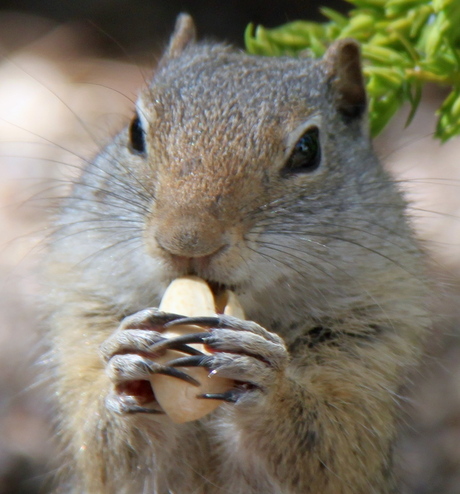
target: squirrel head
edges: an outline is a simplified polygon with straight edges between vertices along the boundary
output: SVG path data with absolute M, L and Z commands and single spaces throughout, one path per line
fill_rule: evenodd
M 359 47 L 355 41 L 348 39 L 338 41 L 329 48 L 322 60 L 260 57 L 243 54 L 226 45 L 195 42 L 195 26 L 190 16 L 182 14 L 178 19 L 175 30 L 150 86 L 142 95 L 138 104 L 136 133 L 146 140 L 141 146 L 131 135 L 132 147 L 136 148 L 155 196 L 146 239 L 155 256 L 164 256 L 177 265 L 184 263 L 208 265 L 231 245 L 239 245 L 266 205 L 282 200 L 288 191 L 298 197 L 310 196 L 316 201 L 337 185 L 341 175 L 349 174 L 345 167 L 346 162 L 363 161 L 359 156 L 360 150 L 369 149 L 365 120 L 366 97 L 361 69 Z
M 347 39 L 334 42 L 321 59 L 253 56 L 222 43 L 196 42 L 193 22 L 188 15 L 180 15 L 173 35 L 149 86 L 141 93 L 136 106 L 136 115 L 128 129 L 122 132 L 96 163 L 98 167 L 114 167 L 114 154 L 125 186 L 110 192 L 120 197 L 134 193 L 143 206 L 139 210 L 139 233 L 150 268 L 141 268 L 133 262 L 131 270 L 150 279 L 158 277 L 167 283 L 179 275 L 194 274 L 206 280 L 253 293 L 269 292 L 276 284 L 308 281 L 311 298 L 327 288 L 315 289 L 331 280 L 327 289 L 343 286 L 337 279 L 348 273 L 356 279 L 362 257 L 373 255 L 375 235 L 367 234 L 365 226 L 376 223 L 375 202 L 403 204 L 374 155 L 367 128 L 366 101 L 358 43 Z M 399 214 L 388 219 L 386 227 L 397 232 L 400 227 Z M 354 226 L 357 218 L 366 224 L 361 228 Z

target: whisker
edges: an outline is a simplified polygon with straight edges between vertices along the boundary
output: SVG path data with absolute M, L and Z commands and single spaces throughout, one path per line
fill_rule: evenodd
M 100 143 L 95 140 L 94 133 L 90 129 L 84 120 L 80 117 L 78 113 L 72 109 L 70 105 L 56 92 L 51 89 L 48 84 L 44 83 L 37 77 L 30 73 L 27 69 L 12 58 L 6 55 L 5 57 L 7 61 L 29 77 L 41 87 L 59 101 L 60 104 L 69 111 L 69 112 L 78 123 L 92 142 L 98 147 Z M 27 129 L 22 129 L 27 131 Z M 32 136 L 34 134 L 31 132 Z M 44 137 L 38 136 L 42 138 Z
M 45 236 L 41 237 L 39 242 L 32 246 L 30 250 L 26 253 L 25 257 L 33 254 L 49 247 L 51 241 L 60 242 L 74 236 L 78 236 L 87 232 L 96 232 L 107 231 L 105 232 L 115 231 L 117 235 L 112 235 L 112 237 L 118 235 L 125 234 L 130 231 L 137 234 L 130 238 L 133 238 L 139 234 L 138 230 L 129 226 L 123 225 L 116 225 L 112 227 L 97 227 L 84 229 L 69 233 L 64 235 L 63 232 L 68 228 L 68 224 L 55 228 Z M 2 248 L 5 248 L 21 238 L 17 237 Z M 22 236 L 22 238 L 32 237 L 32 233 L 29 233 Z M 48 227 L 46 227 L 40 231 L 48 231 Z M 82 223 L 80 221 L 75 223 Z M 125 230 L 122 233 L 121 230 Z
M 292 265 L 278 258 L 271 256 L 267 253 L 263 253 L 249 246 L 246 247 L 254 253 L 269 261 L 273 261 L 277 264 L 281 264 L 287 267 L 291 270 L 295 272 L 302 278 L 306 278 L 306 274 L 302 272 L 293 267 Z
M 271 241 L 271 242 L 258 240 L 257 244 L 269 249 L 275 251 L 288 255 L 297 261 L 299 261 L 304 264 L 311 266 L 320 271 L 324 274 L 330 278 L 334 278 L 331 274 L 309 261 L 302 256 L 298 256 L 286 251 L 291 250 L 297 252 L 313 257 L 329 264 L 335 268 L 340 269 L 332 263 L 324 260 L 321 256 L 317 255 L 303 249 L 298 248 L 294 248 L 283 244 L 277 244 Z
M 116 208 L 116 212 L 110 213 L 106 211 L 94 211 L 91 213 L 103 217 L 111 216 L 112 218 L 124 217 L 120 215 L 120 211 L 124 211 L 128 214 L 132 214 L 144 218 L 146 212 L 150 211 L 144 207 L 141 211 L 139 207 L 135 208 L 129 208 L 123 204 L 119 204 L 96 199 L 94 198 L 83 198 L 75 195 L 70 198 L 76 200 L 82 204 L 95 204 L 105 206 L 112 206 Z M 20 203 L 18 207 L 22 207 L 29 202 L 51 201 L 48 197 L 40 197 L 41 193 L 40 191 L 39 193 L 35 194 L 29 198 Z M 63 206 L 63 202 L 68 200 L 70 196 L 55 196 L 51 199 L 54 201 L 59 201 L 59 204 L 56 206 L 59 212 Z M 72 204 L 71 209 L 88 213 L 88 208 L 80 207 L 76 204 Z M 55 188 L 50 186 L 49 190 L 53 190 Z M 47 208 L 52 208 L 51 203 Z M 128 204 L 128 206 L 133 204 Z
M 99 178 L 111 177 L 115 183 L 124 185 L 125 189 L 129 192 L 136 194 L 140 194 L 139 190 L 134 188 L 129 182 L 121 181 L 119 175 L 111 172 L 109 170 L 98 165 L 98 160 L 97 158 L 93 160 L 87 159 L 73 151 L 38 134 L 6 120 L 0 118 L 0 119 L 13 126 L 19 128 L 44 141 L 54 147 L 62 150 L 79 159 L 83 163 L 89 166 L 84 169 L 84 174 L 89 174 Z M 111 152 L 110 147 L 106 147 L 105 151 L 108 157 L 112 159 L 112 163 L 117 165 L 122 170 L 127 173 L 127 175 L 135 181 L 145 193 L 144 198 L 151 199 L 153 198 L 152 191 L 148 189 L 145 185 L 119 158 L 119 157 Z M 80 166 L 63 163 L 55 160 L 53 161 L 60 164 L 77 169 L 82 169 Z M 92 171 L 93 168 L 103 173 L 100 175 Z M 54 162 L 46 158 L 40 158 L 41 160 L 45 161 Z M 32 143 L 36 145 L 41 143 Z
M 81 260 L 74 266 L 74 268 L 79 267 L 91 260 L 92 261 L 101 255 L 106 253 L 112 249 L 120 246 L 120 245 L 136 241 L 141 241 L 141 237 L 132 237 L 125 239 L 123 239 L 110 245 L 100 249 Z
M 281 221 L 280 224 L 284 226 L 292 223 L 293 229 L 280 229 L 277 224 L 270 223 L 271 229 L 264 229 L 264 233 L 277 234 L 287 234 L 298 237 L 301 235 L 309 235 L 313 232 L 310 228 L 316 228 L 320 229 L 319 234 L 323 234 L 324 230 L 324 227 L 336 227 L 340 233 L 341 230 L 347 230 L 356 231 L 364 234 L 369 237 L 372 237 L 402 249 L 407 249 L 406 237 L 405 236 L 379 224 L 366 220 L 365 223 L 372 227 L 378 227 L 395 237 L 403 240 L 403 243 L 399 244 L 391 240 L 386 235 L 385 237 L 368 230 L 343 224 L 332 223 L 328 221 L 323 223 L 320 225 L 306 225 L 307 230 L 298 230 L 298 222 L 292 221 Z M 327 246 L 319 243 L 307 238 L 306 241 L 325 247 Z M 356 218 L 356 221 L 362 221 L 364 218 Z
M 99 83 L 89 81 L 85 81 L 84 85 L 102 88 L 113 92 L 121 96 L 127 100 L 132 106 L 134 108 L 136 101 L 121 91 L 115 88 Z

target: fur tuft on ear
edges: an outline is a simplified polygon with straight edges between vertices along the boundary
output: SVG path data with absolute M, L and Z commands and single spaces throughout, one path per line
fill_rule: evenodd
M 176 58 L 181 54 L 188 45 L 194 43 L 196 39 L 196 30 L 194 22 L 192 18 L 189 14 L 181 13 L 177 18 L 173 34 L 172 35 L 167 49 L 163 57 L 162 62 Z
M 327 71 L 330 77 L 330 83 L 333 94 L 338 110 L 348 118 L 353 118 L 361 116 L 364 112 L 366 108 L 366 96 L 364 80 L 362 73 L 361 64 L 360 49 L 359 45 L 355 40 L 346 38 L 335 42 L 328 49 L 323 59 L 326 65 Z

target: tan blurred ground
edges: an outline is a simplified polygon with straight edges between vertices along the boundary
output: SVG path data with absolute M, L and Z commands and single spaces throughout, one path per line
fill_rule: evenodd
M 62 193 L 61 185 L 75 175 L 78 163 L 88 157 L 130 118 L 133 99 L 149 71 L 133 64 L 91 58 L 86 47 L 84 34 L 70 27 L 57 27 L 46 21 L 36 19 L 30 28 L 30 38 L 24 47 L 9 42 L 10 31 L 14 33 L 10 17 L 7 29 L 0 23 L 5 55 L 0 60 L 0 493 L 25 493 L 48 492 L 43 476 L 53 452 L 48 423 L 52 413 L 46 401 L 46 388 L 32 384 L 39 369 L 31 363 L 40 354 L 39 308 L 35 302 L 36 294 L 45 289 L 35 275 L 33 265 L 39 261 L 52 199 Z M 439 290 L 433 294 L 439 319 L 434 331 L 424 369 L 414 377 L 408 418 L 411 428 L 402 441 L 400 449 L 405 467 L 405 478 L 412 494 L 460 494 L 460 345 L 458 324 L 460 320 L 459 288 L 460 272 L 460 139 L 440 147 L 431 137 L 434 126 L 434 111 L 441 96 L 431 89 L 427 95 L 415 122 L 409 129 L 403 130 L 403 115 L 377 143 L 379 152 L 386 164 L 410 195 L 415 224 L 430 253 L 433 270 L 446 293 L 439 297 Z

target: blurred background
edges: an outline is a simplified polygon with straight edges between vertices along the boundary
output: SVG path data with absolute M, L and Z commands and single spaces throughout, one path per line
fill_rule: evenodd
M 176 15 L 183 10 L 193 14 L 201 36 L 227 40 L 242 47 L 244 28 L 250 21 L 272 27 L 296 19 L 320 20 L 318 2 L 305 0 L 264 1 L 260 0 L 195 1 L 163 0 L 81 0 L 77 2 L 57 0 L 0 0 L 0 494 L 34 494 L 50 492 L 48 477 L 55 456 L 50 423 L 52 412 L 46 388 L 40 384 L 40 312 L 36 297 L 44 289 L 36 275 L 54 199 L 63 194 L 62 185 L 77 174 L 79 164 L 87 159 L 130 119 L 136 93 L 151 72 L 171 32 Z M 432 139 L 436 108 L 443 96 L 441 89 L 429 88 L 425 93 L 423 104 L 413 124 L 404 130 L 404 109 L 375 145 L 385 165 L 407 191 L 415 226 L 429 254 L 431 269 L 440 286 L 432 295 L 437 319 L 422 369 L 414 375 L 407 406 L 406 428 L 399 445 L 401 473 L 409 494 L 460 494 L 460 347 L 459 332 L 460 310 L 460 140 L 456 139 L 442 146 Z M 344 2 L 323 1 L 324 5 L 346 11 L 349 6 Z

